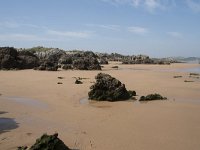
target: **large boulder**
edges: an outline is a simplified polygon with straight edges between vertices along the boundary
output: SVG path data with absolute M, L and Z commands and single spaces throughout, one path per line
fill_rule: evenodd
M 98 60 L 96 58 L 92 57 L 79 57 L 75 59 L 74 58 L 73 64 L 73 68 L 79 70 L 101 70 L 101 66 L 99 64 Z
M 127 91 L 124 84 L 123 85 L 120 81 L 113 77 L 108 74 L 103 73 L 99 73 L 95 78 L 96 79 L 96 83 L 90 87 L 91 91 L 88 93 L 89 99 L 93 100 L 102 101 L 115 101 L 126 100 L 136 95 L 135 91 Z
M 39 65 L 39 59 L 32 53 L 28 51 L 23 50 L 18 52 L 15 48 L 11 47 L 0 47 L 0 69 L 31 69 Z
M 59 66 L 59 61 L 61 57 L 65 56 L 65 52 L 63 50 L 57 49 L 49 49 L 51 50 L 43 51 L 38 51 L 35 53 L 40 59 L 40 66 L 39 66 L 36 68 L 34 69 L 39 70 L 55 71 L 57 71 L 57 70 Z
M 17 68 L 18 64 L 17 59 L 18 53 L 16 49 L 12 47 L 0 47 L 0 69 L 13 69 Z
M 30 147 L 29 150 L 70 150 L 64 143 L 63 141 L 58 138 L 58 134 L 50 135 L 45 134 L 43 135 L 38 139 L 37 139 L 35 144 Z M 26 150 L 29 148 L 25 146 L 21 146 L 23 147 L 18 147 L 18 150 Z
M 58 64 L 56 62 L 52 61 L 49 59 L 50 60 L 45 60 L 41 61 L 40 66 L 39 66 L 33 69 L 37 70 L 41 70 L 52 71 L 57 71 L 58 69 Z
M 89 51 L 83 52 L 85 51 L 78 51 L 74 52 L 68 53 L 67 54 L 62 56 L 59 60 L 59 65 L 60 63 L 63 69 L 67 69 L 84 70 L 101 70 L 101 67 L 97 59 L 97 57 L 93 52 Z
M 23 69 L 31 69 L 37 67 L 39 65 L 39 61 L 38 57 L 29 51 L 23 50 L 25 51 L 19 51 L 18 54 L 18 59 L 19 57 L 18 62 L 18 68 Z

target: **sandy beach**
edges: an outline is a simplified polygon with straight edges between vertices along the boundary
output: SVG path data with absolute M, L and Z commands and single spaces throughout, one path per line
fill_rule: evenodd
M 182 64 L 160 65 L 122 65 L 112 61 L 109 65 L 104 65 L 103 71 L 85 71 L 75 70 L 51 72 L 47 71 L 24 70 L 14 71 L 0 71 L 0 149 L 5 150 L 16 150 L 17 147 L 25 145 L 29 146 L 33 144 L 38 137 L 45 133 L 51 134 L 57 132 L 59 133 L 59 138 L 63 140 L 66 145 L 75 150 L 172 150 L 200 150 L 200 144 L 200 79 L 189 77 L 189 72 L 184 70 L 199 66 L 199 64 Z M 169 99 L 162 101 L 141 102 L 132 100 L 120 102 L 102 102 L 88 101 L 87 96 L 90 87 L 95 81 L 95 76 L 100 72 L 107 73 L 116 78 L 126 85 L 127 90 L 134 90 L 138 93 L 136 97 L 138 100 L 140 96 L 152 93 L 159 93 Z M 74 84 L 75 77 L 83 77 L 83 84 L 79 85 Z M 112 69 L 116 65 L 120 67 L 117 69 Z M 182 76 L 182 78 L 174 78 L 174 76 Z M 56 84 L 61 81 L 63 84 Z M 63 79 L 58 79 L 58 77 L 63 77 Z M 184 82 L 185 80 L 194 82 Z

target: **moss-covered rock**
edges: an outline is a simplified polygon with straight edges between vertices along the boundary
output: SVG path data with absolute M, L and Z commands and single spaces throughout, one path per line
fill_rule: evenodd
M 159 100 L 166 100 L 167 98 L 160 95 L 161 94 L 154 93 L 156 94 L 150 94 L 146 96 L 141 96 L 139 101 L 146 101 Z
M 70 150 L 63 142 L 63 141 L 58 138 L 58 134 L 51 135 L 43 134 L 40 138 L 35 141 L 37 142 L 28 149 L 31 150 Z M 25 146 L 21 146 L 23 147 L 18 147 L 18 150 L 26 150 L 29 148 Z
M 95 78 L 96 78 L 96 83 L 90 87 L 91 91 L 88 93 L 89 99 L 93 100 L 104 101 L 115 101 L 126 100 L 130 98 L 135 95 L 136 95 L 136 93 L 135 91 L 129 92 L 126 90 L 125 85 L 120 82 L 120 81 L 113 77 L 107 74 L 103 73 L 99 73 Z

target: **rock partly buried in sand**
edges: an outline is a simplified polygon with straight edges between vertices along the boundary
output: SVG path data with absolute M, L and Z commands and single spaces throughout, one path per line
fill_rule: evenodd
M 160 94 L 154 93 L 156 94 L 150 94 L 146 96 L 141 96 L 139 100 L 140 101 L 146 101 L 159 100 L 166 100 L 167 98 L 160 95 Z
M 70 150 L 64 143 L 63 141 L 58 138 L 58 134 L 57 133 L 53 135 L 49 135 L 45 134 L 43 135 L 38 139 L 37 139 L 35 144 L 30 147 L 29 150 Z M 18 147 L 18 150 L 28 150 L 28 147 L 24 146 L 20 147 Z
M 83 84 L 83 82 L 77 79 L 75 80 L 75 84 Z
M 100 73 L 95 77 L 96 79 L 96 83 L 90 87 L 91 91 L 88 93 L 89 99 L 93 100 L 102 101 L 117 101 L 126 100 L 136 95 L 136 92 L 134 91 L 127 91 L 124 84 L 123 85 L 120 81 L 113 77 L 107 74 L 101 73 Z

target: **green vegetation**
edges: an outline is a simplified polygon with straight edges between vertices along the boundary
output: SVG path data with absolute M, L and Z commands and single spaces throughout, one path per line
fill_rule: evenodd
M 43 52 L 51 50 L 53 48 L 48 48 L 40 46 L 36 46 L 38 47 L 34 47 L 26 49 L 27 50 L 33 53 L 38 52 Z

